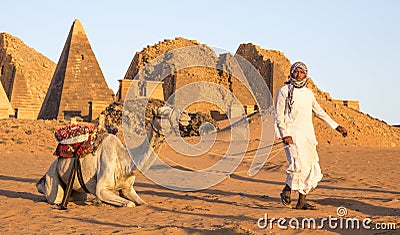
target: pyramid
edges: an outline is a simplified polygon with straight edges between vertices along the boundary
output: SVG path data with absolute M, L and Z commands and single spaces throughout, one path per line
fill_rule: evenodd
M 85 120 L 90 120 L 91 112 L 89 106 L 89 102 L 100 104 L 105 107 L 109 104 L 113 102 L 113 92 L 108 86 L 95 56 L 93 52 L 83 27 L 77 18 L 72 25 L 67 39 L 57 65 L 39 115 L 38 119 L 67 119 L 71 116 L 80 116 Z
M 223 100 L 219 106 L 209 103 L 199 102 L 191 104 L 186 110 L 194 113 L 199 112 L 210 113 L 223 112 L 230 108 L 231 98 L 222 93 L 223 90 L 214 85 L 206 86 L 197 82 L 207 82 L 220 85 L 226 92 L 231 91 L 245 107 L 246 111 L 253 112 L 256 103 L 252 96 L 245 87 L 235 76 L 241 73 L 241 69 L 234 68 L 238 66 L 236 59 L 230 54 L 225 54 L 217 55 L 215 51 L 210 47 L 195 40 L 191 40 L 180 37 L 173 39 L 166 39 L 154 45 L 149 45 L 140 52 L 136 53 L 123 80 L 120 80 L 119 90 L 117 96 L 119 100 L 124 100 L 129 89 L 138 96 L 145 94 L 150 95 L 150 92 L 141 92 L 148 89 L 148 81 L 142 82 L 145 80 L 156 80 L 165 76 L 161 88 L 162 95 L 155 96 L 151 94 L 151 98 L 160 97 L 165 100 L 168 100 L 174 92 L 191 83 L 191 88 L 180 92 L 174 96 L 174 101 L 169 101 L 176 105 L 183 105 L 187 101 L 186 97 L 193 97 L 192 89 L 197 90 L 198 94 L 197 99 L 202 99 L 203 94 L 210 100 Z M 159 57 L 173 50 L 176 50 L 173 56 Z M 152 64 L 157 57 L 162 58 L 159 64 Z M 204 63 L 208 66 L 196 66 Z M 191 64 L 197 65 L 185 67 Z M 138 79 L 138 81 L 131 81 L 134 79 Z M 187 48 L 182 50 L 176 49 Z
M 53 74 L 56 67 L 55 63 L 43 55 L 27 45 L 20 39 L 7 33 L 0 33 L 0 80 L 9 102 L 16 111 L 16 117 L 24 119 L 37 119 L 41 106 L 44 100 Z
M 10 104 L 6 94 L 3 87 L 1 83 L 0 84 L 0 118 L 8 118 L 9 116 L 14 114 L 13 110 Z

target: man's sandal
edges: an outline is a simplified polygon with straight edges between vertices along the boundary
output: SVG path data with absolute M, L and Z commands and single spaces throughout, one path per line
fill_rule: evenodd
M 309 210 L 318 210 L 318 208 L 314 205 L 307 203 L 301 207 L 297 205 L 296 204 L 296 209 Z
M 284 206 L 288 208 L 292 208 L 291 204 L 291 200 L 290 195 L 287 195 L 283 192 L 281 192 L 280 195 L 281 201 Z

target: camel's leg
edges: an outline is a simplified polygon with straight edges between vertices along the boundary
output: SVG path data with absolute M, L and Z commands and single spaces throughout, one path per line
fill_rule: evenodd
M 133 187 L 132 185 L 128 190 L 125 189 L 121 190 L 121 192 L 122 196 L 134 202 L 135 202 L 136 205 L 140 205 L 147 204 L 146 202 L 139 197 Z
M 102 201 L 116 206 L 134 207 L 135 205 L 133 202 L 121 197 L 114 191 L 106 188 L 101 188 L 103 189 L 98 189 L 96 193 L 98 198 Z
M 134 207 L 135 203 L 124 198 L 119 196 L 116 188 L 122 178 L 122 173 L 119 167 L 122 164 L 117 157 L 119 153 L 119 151 L 126 150 L 122 144 L 122 143 L 117 140 L 119 139 L 115 137 L 115 139 L 111 138 L 105 139 L 102 143 L 103 148 L 100 154 L 99 168 L 97 173 L 96 196 L 102 201 L 114 205 L 119 206 Z
M 124 198 L 119 196 L 118 194 L 111 185 L 113 185 L 116 183 L 110 182 L 113 178 L 113 174 L 109 173 L 111 172 L 106 172 L 106 174 L 103 174 L 98 180 L 96 187 L 96 196 L 102 201 L 116 206 L 120 206 L 133 207 L 136 205 L 134 203 Z
M 46 196 L 47 201 L 52 204 L 57 204 L 61 203 L 62 199 L 63 199 L 64 191 L 63 187 L 61 185 L 62 179 L 59 178 L 59 175 L 57 171 L 58 159 L 57 157 L 50 166 L 45 176 L 44 193 Z

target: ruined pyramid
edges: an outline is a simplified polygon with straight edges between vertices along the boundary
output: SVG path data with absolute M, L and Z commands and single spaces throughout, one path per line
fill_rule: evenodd
M 56 67 L 55 63 L 40 53 L 25 44 L 22 40 L 7 33 L 0 33 L 0 80 L 9 101 L 14 110 L 17 118 L 26 119 L 37 119 L 37 117 L 44 99 L 51 80 L 52 75 Z
M 204 102 L 193 103 L 186 108 L 189 112 L 224 113 L 230 109 L 233 98 L 225 94 L 232 92 L 245 107 L 246 112 L 252 113 L 256 104 L 252 96 L 235 76 L 239 74 L 234 62 L 233 55 L 227 53 L 217 54 L 211 47 L 193 40 L 178 37 L 172 40 L 168 39 L 161 41 L 154 45 L 149 45 L 140 52 L 136 53 L 123 80 L 120 83 L 118 95 L 118 100 L 123 100 L 131 83 L 126 82 L 133 79 L 142 80 L 162 79 L 163 83 L 162 86 L 164 99 L 168 100 L 175 91 L 180 90 L 174 95 L 172 103 L 177 106 L 181 105 L 185 106 L 187 100 L 191 98 L 206 101 Z M 206 100 L 217 101 L 215 100 L 224 101 L 217 104 L 212 104 Z M 206 82 L 210 84 L 217 84 L 218 86 L 205 84 L 200 82 Z M 190 88 L 180 89 L 190 84 Z M 198 91 L 193 94 L 193 90 Z
M 79 20 L 76 19 L 73 23 L 66 41 L 48 90 L 39 115 L 38 119 L 68 119 L 73 116 L 79 116 L 86 120 L 91 120 L 92 108 L 89 107 L 89 101 L 98 106 L 98 109 L 103 109 L 109 104 L 113 102 L 113 92 L 108 86 L 90 44 L 83 27 Z

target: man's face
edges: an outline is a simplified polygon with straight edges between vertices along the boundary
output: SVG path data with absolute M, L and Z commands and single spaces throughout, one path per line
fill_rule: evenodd
M 301 68 L 298 67 L 293 71 L 292 76 L 293 78 L 298 81 L 301 81 L 306 78 L 306 74 L 305 73 Z

